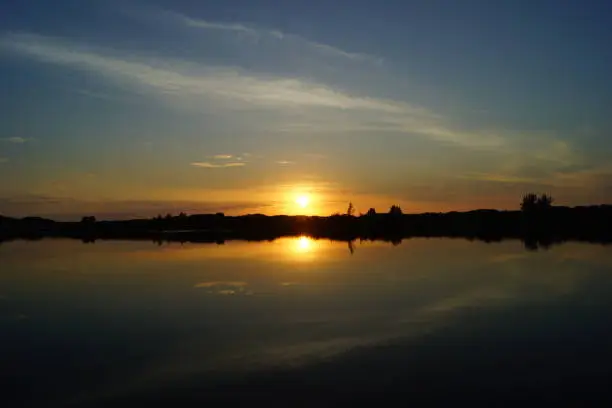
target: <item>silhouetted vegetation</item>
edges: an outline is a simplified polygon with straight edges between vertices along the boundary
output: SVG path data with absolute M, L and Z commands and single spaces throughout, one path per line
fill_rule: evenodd
M 355 211 L 355 207 L 353 205 L 351 201 L 348 206 L 346 215 L 350 217 L 354 216 Z
M 396 205 L 392 205 L 390 208 L 389 213 L 389 215 L 394 216 L 401 216 L 403 213 L 400 206 Z
M 94 216 L 86 216 L 82 218 L 81 223 L 84 224 L 94 224 L 96 221 L 96 217 Z
M 189 215 L 184 213 L 174 216 L 169 214 L 152 218 L 120 221 L 101 221 L 92 216 L 83 217 L 82 222 L 57 222 L 43 218 L 29 217 L 19 219 L 0 216 L 0 241 L 14 239 L 34 239 L 46 237 L 72 237 L 91 243 L 97 239 L 149 239 L 157 242 L 170 241 L 212 242 L 221 243 L 230 239 L 269 240 L 284 236 L 309 235 L 313 237 L 349 241 L 357 239 L 368 240 L 383 240 L 398 244 L 402 239 L 414 237 L 460 237 L 491 242 L 507 239 L 522 239 L 528 249 L 546 248 L 553 244 L 569 240 L 607 243 L 612 242 L 612 206 L 608 205 L 573 207 L 553 206 L 553 198 L 547 195 L 526 194 L 523 198 L 519 211 L 477 210 L 464 212 L 404 214 L 398 205 L 392 205 L 387 213 L 378 213 L 371 207 L 366 214 L 355 216 L 355 207 L 350 202 L 345 215 L 337 214 L 328 217 L 312 216 L 267 216 L 259 214 L 236 216 L 226 216 L 222 213 Z
M 548 210 L 552 208 L 553 198 L 545 194 L 538 196 L 533 193 L 529 193 L 524 196 L 521 205 L 521 210 L 526 213 L 543 212 Z

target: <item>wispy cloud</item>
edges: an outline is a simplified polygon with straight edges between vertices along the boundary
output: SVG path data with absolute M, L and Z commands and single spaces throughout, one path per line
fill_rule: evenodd
M 232 68 L 190 64 L 184 61 L 160 60 L 156 61 L 121 58 L 75 44 L 47 37 L 29 34 L 9 34 L 0 39 L 2 48 L 46 62 L 95 72 L 106 77 L 123 82 L 129 81 L 138 85 L 154 89 L 166 95 L 208 96 L 264 106 L 289 108 L 302 107 L 372 110 L 394 114 L 404 114 L 408 113 L 433 116 L 432 112 L 397 101 L 355 96 L 317 83 L 295 78 L 277 78 L 250 76 Z
M 219 160 L 228 160 L 234 158 L 234 156 L 230 154 L 219 154 L 211 156 L 212 159 Z
M 358 95 L 307 79 L 254 75 L 235 68 L 213 66 L 169 59 L 139 58 L 137 53 L 120 54 L 116 51 L 100 50 L 53 38 L 29 34 L 13 33 L 0 37 L 0 48 L 24 56 L 40 61 L 95 73 L 120 85 L 147 91 L 175 107 L 187 109 L 226 109 L 228 113 L 247 108 L 265 110 L 275 116 L 276 121 L 261 121 L 258 126 L 276 130 L 311 132 L 390 132 L 401 133 L 407 136 L 423 136 L 436 141 L 481 149 L 506 149 L 513 135 L 508 132 L 489 130 L 466 131 L 453 126 L 448 119 L 437 113 L 423 107 L 401 101 Z M 236 30 L 251 29 L 240 25 L 221 25 L 217 29 Z
M 6 138 L 0 138 L 0 142 L 5 142 L 18 144 L 22 144 L 27 142 L 31 140 L 31 139 L 20 137 L 10 137 Z
M 132 55 L 128 58 L 119 56 L 49 37 L 21 33 L 6 35 L 0 38 L 0 48 L 44 62 L 97 73 L 120 84 L 134 86 L 156 92 L 159 97 L 170 99 L 174 102 L 183 100 L 188 108 L 194 108 L 193 98 L 207 98 L 226 101 L 225 107 L 232 109 L 247 106 L 274 109 L 276 113 L 307 109 L 331 109 L 346 112 L 368 112 L 379 117 L 385 126 L 446 139 L 453 138 L 452 131 L 434 126 L 442 118 L 428 109 L 393 100 L 354 95 L 319 83 L 297 78 L 252 76 L 233 68 L 191 64 L 184 61 L 162 60 L 140 60 Z
M 171 12 L 167 12 L 166 15 L 174 17 L 181 20 L 186 25 L 199 28 L 215 30 L 232 31 L 251 34 L 256 35 L 259 33 L 263 32 L 263 31 L 250 28 L 243 24 L 239 23 L 230 23 L 214 22 L 210 22 L 203 20 L 194 19 L 178 13 Z
M 194 162 L 190 164 L 195 167 L 208 168 L 224 168 L 237 167 L 241 167 L 245 166 L 245 162 L 237 162 L 221 163 L 199 162 Z
M 212 281 L 210 282 L 201 282 L 194 285 L 195 288 L 209 288 L 222 286 L 227 287 L 225 286 L 238 287 L 244 287 L 248 285 L 247 282 L 241 281 Z
M 279 160 L 281 161 L 276 161 L 276 164 L 283 165 L 289 165 L 294 164 L 294 162 L 285 160 Z
M 379 57 L 365 53 L 348 51 L 335 46 L 311 40 L 299 35 L 288 33 L 275 29 L 257 27 L 253 25 L 240 22 L 215 22 L 192 17 L 172 11 L 164 10 L 165 11 L 158 10 L 155 14 L 157 18 L 160 18 L 181 24 L 186 27 L 195 29 L 208 30 L 213 30 L 258 38 L 265 37 L 280 42 L 284 42 L 297 47 L 308 48 L 324 56 L 346 59 L 356 62 L 361 62 L 379 65 L 383 64 L 383 59 Z
M 474 180 L 488 181 L 500 183 L 519 184 L 533 184 L 536 180 L 533 178 L 523 177 L 519 177 L 511 175 L 490 173 L 471 172 L 461 175 L 457 177 Z
M 211 282 L 203 282 L 195 284 L 194 288 L 207 288 L 209 293 L 215 293 L 219 295 L 251 295 L 254 293 L 246 290 L 248 285 L 247 282 L 237 281 L 215 281 Z

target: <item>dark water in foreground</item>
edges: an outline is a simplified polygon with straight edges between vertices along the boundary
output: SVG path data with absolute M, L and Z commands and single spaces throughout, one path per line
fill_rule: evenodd
M 0 245 L 0 378 L 3 407 L 125 406 L 310 406 L 438 404 L 444 406 L 468 402 L 490 406 L 531 402 L 583 405 L 612 400 L 608 388 L 612 371 L 612 252 L 610 247 L 567 243 L 547 251 L 527 252 L 519 241 L 490 244 L 444 239 L 413 239 L 395 247 L 384 243 L 356 243 L 353 256 L 345 243 L 296 238 L 260 243 L 230 242 L 223 245 L 171 245 L 159 247 L 147 242 L 100 242 L 88 245 L 68 240 L 8 243 Z

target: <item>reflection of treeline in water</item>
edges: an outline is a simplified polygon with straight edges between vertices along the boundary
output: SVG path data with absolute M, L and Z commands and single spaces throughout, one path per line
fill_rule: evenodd
M 98 221 L 92 216 L 85 217 L 79 222 L 60 222 L 34 217 L 19 219 L 0 216 L 0 240 L 23 238 L 30 239 L 46 237 L 68 237 L 91 241 L 97 239 L 149 239 L 163 241 L 215 242 L 232 239 L 266 240 L 286 236 L 304 235 L 348 241 L 356 239 L 384 240 L 398 242 L 403 238 L 416 237 L 461 237 L 491 241 L 496 241 L 508 238 L 521 239 L 531 248 L 569 240 L 607 243 L 612 241 L 612 205 L 572 207 L 553 206 L 551 196 L 528 194 L 523 198 L 520 211 L 477 210 L 465 212 L 403 214 L 400 207 L 393 205 L 387 213 L 377 213 L 373 208 L 361 215 L 354 215 L 354 207 L 350 204 L 346 213 L 326 217 L 314 216 L 267 216 L 258 214 L 238 216 L 226 216 L 222 213 L 189 215 L 185 214 L 160 216 L 154 218 L 118 221 Z

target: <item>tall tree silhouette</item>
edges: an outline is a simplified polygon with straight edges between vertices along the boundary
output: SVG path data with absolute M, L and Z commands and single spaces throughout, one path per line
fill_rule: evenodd
M 353 202 L 349 202 L 349 203 L 346 214 L 348 216 L 353 216 L 355 212 L 355 208 L 352 203 Z

